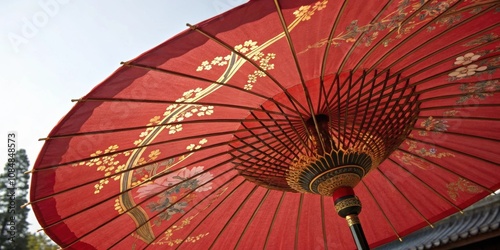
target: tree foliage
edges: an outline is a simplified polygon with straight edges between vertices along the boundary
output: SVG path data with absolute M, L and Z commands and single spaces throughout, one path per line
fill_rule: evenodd
M 28 207 L 22 207 L 22 205 L 27 203 L 27 197 L 29 189 L 29 175 L 24 173 L 29 170 L 30 164 L 25 150 L 21 149 L 15 152 L 10 152 L 8 156 L 8 161 L 5 165 L 3 173 L 0 176 L 0 249 L 5 250 L 46 249 L 58 249 L 46 235 L 30 233 L 28 230 L 29 224 L 27 220 L 29 209 Z
M 28 234 L 27 245 L 28 249 L 33 250 L 56 250 L 60 248 L 52 242 L 45 234 L 41 233 L 30 233 Z

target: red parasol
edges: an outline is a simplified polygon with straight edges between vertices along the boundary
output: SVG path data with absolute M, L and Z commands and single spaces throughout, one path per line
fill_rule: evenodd
M 197 25 L 123 65 L 106 80 L 81 99 L 50 133 L 32 172 L 31 205 L 46 233 L 63 248 L 74 249 L 150 249 L 179 248 L 305 249 L 316 248 L 345 249 L 375 247 L 402 237 L 466 207 L 500 187 L 500 139 L 499 58 L 499 2 L 494 0 L 402 1 L 260 1 L 250 2 Z

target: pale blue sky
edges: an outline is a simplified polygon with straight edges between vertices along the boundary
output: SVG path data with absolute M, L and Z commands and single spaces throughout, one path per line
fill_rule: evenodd
M 179 0 L 175 1 L 145 0 L 109 0 L 105 1 L 89 0 L 39 0 L 35 1 L 4 0 L 0 1 L 0 116 L 0 137 L 6 142 L 8 131 L 16 131 L 18 135 L 18 148 L 26 148 L 31 163 L 33 164 L 43 144 L 38 138 L 45 137 L 56 124 L 73 106 L 70 100 L 84 95 L 119 67 L 119 63 L 133 58 L 186 29 L 185 23 L 195 24 L 245 2 L 245 0 Z M 5 142 L 0 147 L 0 164 L 5 164 L 7 157 L 7 147 Z M 31 216 L 32 229 L 39 229 L 32 215 Z

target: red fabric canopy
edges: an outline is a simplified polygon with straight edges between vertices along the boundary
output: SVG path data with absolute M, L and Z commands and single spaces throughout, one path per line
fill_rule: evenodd
M 331 135 L 344 147 L 381 142 L 376 151 L 383 155 L 380 165 L 369 172 L 354 189 L 363 206 L 360 218 L 371 248 L 387 243 L 463 209 L 500 187 L 500 151 L 499 47 L 499 1 L 305 1 L 284 1 L 277 3 L 262 0 L 250 2 L 197 25 L 128 62 L 81 99 L 50 133 L 34 166 L 31 189 L 32 207 L 45 232 L 62 247 L 73 249 L 141 249 L 145 248 L 220 249 L 309 249 L 314 248 L 355 249 L 346 221 L 336 215 L 331 198 L 311 193 L 299 193 L 288 186 L 288 167 L 307 150 L 308 134 L 303 122 L 320 113 L 330 116 Z

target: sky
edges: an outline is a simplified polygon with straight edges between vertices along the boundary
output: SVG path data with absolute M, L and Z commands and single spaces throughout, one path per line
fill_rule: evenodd
M 119 62 L 130 60 L 187 28 L 186 23 L 195 24 L 246 2 L 245 0 L 141 0 L 109 0 L 105 1 L 91 0 L 35 0 L 31 1 L 9 0 L 1 0 L 0 8 L 0 142 L 0 163 L 2 167 L 7 160 L 7 136 L 9 132 L 17 133 L 17 147 L 26 149 L 31 165 L 35 162 L 43 143 L 37 139 L 47 136 L 56 123 L 75 105 L 69 100 L 82 97 L 119 67 Z M 32 212 L 29 218 L 32 231 L 40 229 Z

